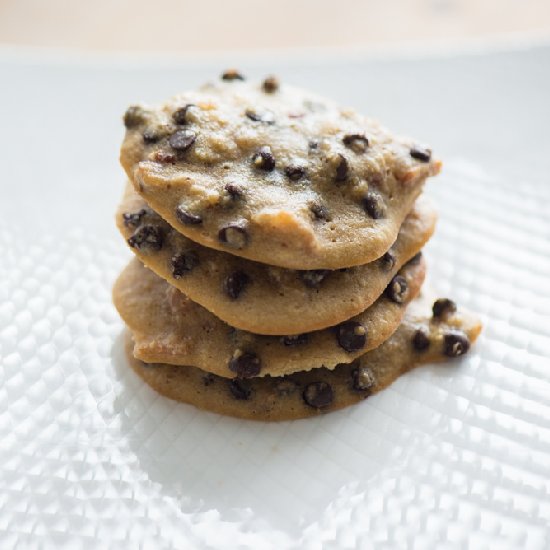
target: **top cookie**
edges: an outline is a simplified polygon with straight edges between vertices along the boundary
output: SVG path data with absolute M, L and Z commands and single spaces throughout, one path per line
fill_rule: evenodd
M 123 117 L 127 129 L 121 152 L 121 162 L 138 193 L 179 232 L 200 244 L 260 262 L 293 269 L 336 269 L 369 263 L 383 255 L 395 240 L 400 226 L 420 192 L 425 178 L 439 173 L 441 162 L 433 159 L 430 150 L 404 138 L 397 138 L 373 121 L 349 109 L 344 109 L 325 99 L 269 79 L 261 83 L 248 83 L 237 72 L 227 72 L 219 82 L 177 96 L 158 107 L 132 106 Z

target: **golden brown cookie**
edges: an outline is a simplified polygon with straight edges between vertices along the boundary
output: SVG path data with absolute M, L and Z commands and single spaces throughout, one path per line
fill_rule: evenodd
M 290 420 L 313 416 L 343 408 L 360 401 L 388 386 L 400 375 L 423 363 L 440 361 L 465 354 L 480 333 L 481 326 L 478 320 L 466 314 L 453 312 L 443 317 L 436 318 L 414 316 L 408 313 L 403 322 L 392 336 L 377 348 L 365 354 L 353 362 L 339 365 L 333 370 L 321 368 L 280 377 L 264 377 L 245 380 L 223 378 L 191 366 L 175 366 L 163 364 L 146 364 L 134 358 L 131 337 L 128 338 L 127 353 L 131 367 L 149 385 L 164 396 L 210 411 L 240 418 L 264 421 Z
M 339 363 L 349 362 L 379 345 L 395 331 L 402 319 L 406 306 L 418 293 L 426 272 L 423 258 L 416 258 L 401 269 L 388 286 L 384 294 L 367 310 L 335 327 L 296 336 L 262 336 L 234 329 L 194 302 L 141 264 L 138 259 L 133 259 L 119 277 L 113 289 L 113 301 L 122 318 L 134 335 L 135 342 L 134 355 L 145 362 L 159 362 L 180 365 L 194 365 L 203 370 L 227 377 L 277 376 L 303 370 L 325 367 L 332 368 Z
M 133 251 L 146 266 L 231 326 L 259 334 L 288 334 L 313 331 L 337 324 L 365 310 L 376 300 L 401 266 L 420 251 L 433 232 L 437 216 L 428 198 L 420 197 L 402 225 L 397 240 L 383 257 L 366 265 L 333 271 L 322 270 L 298 271 L 261 264 L 199 245 L 177 232 L 149 207 L 129 184 L 117 214 L 117 225 Z
M 121 150 L 121 162 L 134 186 L 152 208 L 180 232 L 200 244 L 263 263 L 294 269 L 337 269 L 369 263 L 382 256 L 396 239 L 400 226 L 420 193 L 426 178 L 439 172 L 442 163 L 432 157 L 431 150 L 408 139 L 395 137 L 375 122 L 349 109 L 342 108 L 330 101 L 286 85 L 267 90 L 262 83 L 227 78 L 177 96 L 157 107 L 133 106 L 125 114 L 126 135 Z

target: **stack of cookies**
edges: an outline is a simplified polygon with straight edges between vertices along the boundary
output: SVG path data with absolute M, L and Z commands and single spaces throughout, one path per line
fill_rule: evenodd
M 129 329 L 128 348 L 131 366 L 148 384 L 166 396 L 219 413 L 261 420 L 279 420 L 307 417 L 353 404 L 380 390 L 417 364 L 465 354 L 481 329 L 478 320 L 459 312 L 452 300 L 438 299 L 425 314 L 416 300 L 427 270 L 420 251 L 433 233 L 436 220 L 435 208 L 421 194 L 426 178 L 437 174 L 441 166 L 429 149 L 405 138 L 395 137 L 372 120 L 315 95 L 280 83 L 273 76 L 250 84 L 238 71 L 226 71 L 219 81 L 177 96 L 158 107 L 131 106 L 124 115 L 126 131 L 120 158 L 129 180 L 117 214 L 117 225 L 135 256 L 114 285 L 114 303 Z

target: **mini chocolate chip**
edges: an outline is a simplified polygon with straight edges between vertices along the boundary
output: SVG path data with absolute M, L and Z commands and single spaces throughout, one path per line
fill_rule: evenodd
M 241 220 L 227 224 L 220 229 L 218 233 L 218 238 L 220 242 L 226 244 L 231 247 L 237 249 L 242 249 L 247 245 L 249 237 L 248 230 L 247 231 L 248 223 L 246 220 Z
M 451 357 L 456 357 L 460 356 L 464 354 L 468 351 L 470 347 L 470 343 L 467 337 L 464 333 L 458 331 L 449 333 L 444 336 L 444 347 L 443 352 L 446 356 Z
M 328 406 L 332 403 L 334 396 L 332 388 L 328 383 L 320 381 L 311 383 L 306 386 L 303 392 L 303 398 L 306 404 L 314 408 L 320 409 Z
M 240 400 L 248 400 L 251 396 L 252 391 L 248 384 L 238 379 L 231 379 L 228 383 L 230 392 L 235 399 Z
M 302 345 L 308 343 L 309 339 L 307 332 L 302 334 L 294 335 L 282 336 L 280 340 L 283 345 L 288 346 Z
M 257 112 L 249 109 L 245 113 L 247 117 L 251 120 L 255 122 L 260 122 L 268 124 L 275 124 L 275 119 L 273 113 L 269 111 Z
M 330 220 L 330 215 L 327 207 L 318 203 L 314 203 L 309 206 L 311 211 L 314 215 L 315 219 L 319 220 L 328 221 Z
M 319 141 L 317 140 L 310 140 L 308 143 L 308 148 L 310 151 L 314 151 L 318 149 L 319 145 Z
M 408 290 L 408 286 L 407 281 L 404 277 L 400 275 L 395 275 L 392 279 L 387 287 L 385 291 L 386 296 L 391 300 L 396 303 L 400 304 L 404 302 L 406 298 Z
M 306 169 L 300 166 L 290 165 L 284 168 L 284 172 L 287 177 L 292 181 L 298 181 L 306 175 Z
M 171 258 L 172 274 L 175 279 L 179 279 L 189 272 L 193 270 L 199 263 L 199 259 L 197 253 L 191 250 L 192 251 L 188 251 L 176 254 Z
M 175 123 L 179 125 L 183 125 L 187 123 L 187 112 L 189 108 L 195 106 L 192 104 L 188 104 L 178 109 L 172 114 L 172 119 Z
M 272 171 L 275 167 L 275 159 L 269 146 L 263 146 L 254 154 L 252 158 L 252 162 L 255 168 L 266 171 Z
M 348 321 L 336 326 L 336 332 L 337 340 L 340 346 L 345 350 L 349 352 L 355 352 L 365 347 L 367 340 L 367 328 L 359 322 L 352 321 Z
M 184 130 L 179 130 L 170 136 L 169 141 L 169 145 L 175 150 L 181 152 L 188 150 L 195 141 L 196 139 L 196 133 L 191 130 L 187 129 L 182 129 Z
M 412 343 L 415 350 L 420 351 L 424 351 L 428 349 L 430 345 L 430 340 L 428 335 L 424 329 L 417 329 L 413 336 Z
M 374 193 L 370 192 L 363 198 L 362 204 L 365 211 L 371 218 L 375 219 L 379 219 L 385 217 L 385 207 L 382 198 L 378 195 Z
M 367 366 L 359 366 L 352 371 L 352 385 L 353 389 L 360 391 L 367 391 L 372 389 L 375 385 L 375 380 L 374 375 L 371 369 Z
M 340 182 L 344 181 L 347 179 L 349 171 L 349 167 L 347 159 L 341 154 L 338 154 L 338 160 L 336 165 L 335 174 L 335 181 Z
M 255 353 L 248 352 L 244 352 L 238 349 L 234 354 L 229 363 L 229 369 L 237 374 L 240 378 L 247 378 L 257 376 L 261 369 L 261 362 Z
M 160 133 L 156 131 L 153 129 L 146 129 L 143 133 L 143 140 L 145 144 L 153 144 L 159 141 L 161 137 Z
M 432 152 L 431 149 L 417 145 L 410 148 L 410 153 L 411 157 L 422 162 L 430 162 Z
M 435 301 L 432 308 L 433 318 L 440 319 L 445 317 L 456 312 L 457 308 L 456 304 L 452 300 L 445 298 L 440 298 Z
M 262 83 L 262 88 L 264 92 L 268 93 L 272 93 L 276 92 L 279 88 L 279 83 L 278 79 L 274 76 L 270 75 L 271 76 L 266 77 Z
M 139 106 L 134 105 L 129 107 L 125 113 L 123 118 L 124 124 L 127 129 L 131 129 L 136 127 L 140 125 L 144 122 L 144 114 L 143 109 Z
M 214 383 L 215 382 L 215 378 L 213 374 L 212 373 L 208 373 L 202 377 L 203 384 L 206 386 L 208 386 Z
M 384 271 L 391 271 L 394 267 L 396 263 L 396 258 L 394 254 L 390 251 L 387 251 L 380 259 L 379 261 L 381 266 Z
M 154 160 L 158 162 L 165 163 L 169 163 L 173 164 L 176 162 L 177 158 L 175 154 L 171 152 L 159 150 L 154 153 Z
M 146 209 L 142 209 L 137 212 L 133 213 L 123 213 L 123 222 L 126 227 L 130 227 L 134 228 L 140 225 L 142 219 L 147 213 Z
M 283 379 L 276 385 L 276 389 L 277 393 L 280 397 L 285 397 L 290 395 L 294 393 L 298 388 L 298 384 L 292 381 L 293 380 Z
M 183 205 L 176 206 L 176 217 L 182 224 L 187 225 L 194 225 L 201 224 L 203 220 L 201 215 L 192 213 L 187 210 Z
M 227 69 L 221 76 L 222 80 L 227 81 L 245 80 L 244 76 L 235 69 Z
M 348 134 L 343 137 L 343 142 L 345 146 L 351 149 L 357 153 L 364 153 L 366 150 L 369 144 L 367 137 L 363 134 Z
M 329 270 L 309 270 L 305 271 L 300 271 L 299 274 L 300 278 L 306 287 L 315 288 L 332 272 Z
M 162 247 L 164 239 L 164 235 L 162 231 L 158 226 L 152 225 L 144 225 L 139 227 L 127 241 L 130 247 L 140 250 L 147 249 L 156 250 L 160 250 Z
M 242 188 L 232 183 L 227 183 L 224 187 L 225 191 L 228 193 L 232 200 L 238 200 L 244 198 L 244 192 Z
M 237 299 L 251 281 L 250 277 L 246 273 L 242 271 L 235 271 L 226 277 L 223 283 L 223 289 L 226 294 L 232 299 Z

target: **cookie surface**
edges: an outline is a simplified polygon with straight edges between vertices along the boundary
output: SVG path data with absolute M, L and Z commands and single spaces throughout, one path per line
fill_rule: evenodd
M 297 271 L 265 265 L 199 245 L 177 232 L 149 207 L 129 184 L 117 214 L 117 226 L 135 253 L 146 266 L 231 326 L 259 334 L 289 334 L 314 331 L 334 325 L 362 312 L 376 300 L 401 266 L 420 251 L 433 232 L 437 215 L 427 198 L 420 197 L 402 225 L 397 240 L 383 257 L 369 264 L 349 268 L 344 271 Z M 159 240 L 153 242 L 153 247 L 146 239 L 140 242 L 139 236 L 155 231 Z
M 127 129 L 121 152 L 121 162 L 135 188 L 158 213 L 180 232 L 200 244 L 263 263 L 294 269 L 336 269 L 369 263 L 383 255 L 395 240 L 400 226 L 421 191 L 425 178 L 439 172 L 441 163 L 433 158 L 430 150 L 404 138 L 397 138 L 373 121 L 327 100 L 284 84 L 268 91 L 259 83 L 248 83 L 233 77 L 178 96 L 157 107 L 132 106 L 123 118 Z
M 425 264 L 421 257 L 403 267 L 378 300 L 364 312 L 335 327 L 291 337 L 262 336 L 234 329 L 194 302 L 141 264 L 138 259 L 133 259 L 117 280 L 113 290 L 114 305 L 134 336 L 135 342 L 134 355 L 145 362 L 160 362 L 178 365 L 191 365 L 225 377 L 275 376 L 324 366 L 332 368 L 339 363 L 348 362 L 376 347 L 393 333 L 403 318 L 407 304 L 417 295 L 425 275 Z
M 157 364 L 146 364 L 132 357 L 133 345 L 130 335 L 127 340 L 127 355 L 131 367 L 144 381 L 161 394 L 172 399 L 194 405 L 202 409 L 239 418 L 267 421 L 290 420 L 314 416 L 352 405 L 385 388 L 402 374 L 423 363 L 440 361 L 465 354 L 480 333 L 481 326 L 478 320 L 465 314 L 455 313 L 442 320 L 407 314 L 403 322 L 392 336 L 378 348 L 367 353 L 352 363 L 339 365 L 333 370 L 321 368 L 280 377 L 266 377 L 243 380 L 231 380 L 207 373 L 195 367 Z M 463 347 L 457 347 L 457 342 Z

